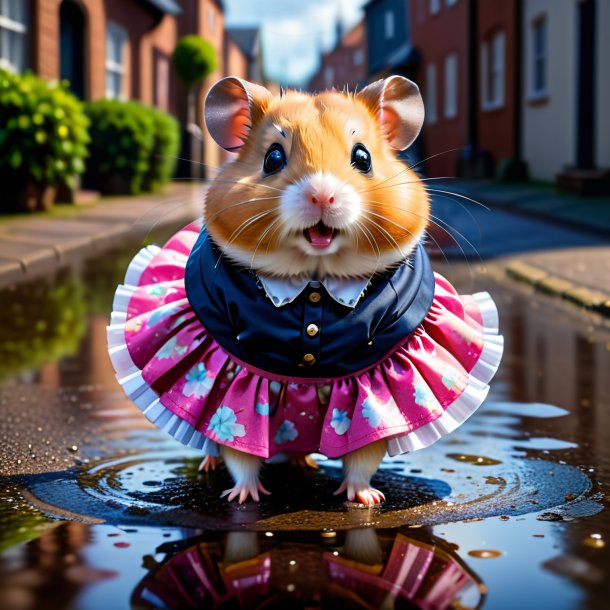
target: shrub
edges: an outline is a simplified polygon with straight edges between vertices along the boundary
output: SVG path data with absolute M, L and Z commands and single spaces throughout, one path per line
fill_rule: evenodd
M 3 185 L 3 200 L 14 206 L 20 193 L 28 189 L 38 190 L 63 184 L 73 185 L 74 177 L 84 171 L 84 160 L 87 155 L 87 145 L 89 141 L 88 124 L 81 102 L 67 90 L 66 82 L 48 83 L 30 73 L 16 75 L 0 69 L 0 158 L 0 179 Z
M 91 123 L 90 130 L 91 136 L 90 155 L 86 170 L 85 180 L 87 185 L 105 194 L 136 194 L 142 192 L 145 178 L 150 169 L 150 159 L 154 144 L 154 122 L 149 111 L 137 102 L 127 102 L 103 99 L 86 104 L 86 111 Z
M 100 100 L 87 104 L 86 110 L 91 122 L 90 130 L 92 139 L 85 177 L 87 185 L 105 194 L 135 194 L 157 189 L 170 180 L 174 169 L 179 143 L 179 128 L 174 118 L 159 110 L 148 107 L 134 101 L 125 102 L 117 100 Z
M 187 86 L 191 86 L 202 81 L 211 73 L 216 69 L 216 54 L 213 46 L 206 40 L 196 35 L 188 35 L 181 38 L 178 42 L 173 55 L 173 60 L 178 78 L 184 82 Z
M 144 181 L 144 190 L 151 191 L 157 190 L 171 179 L 176 166 L 180 143 L 180 132 L 179 125 L 176 119 L 164 112 L 154 108 L 149 108 L 154 124 L 154 140 L 149 169 Z

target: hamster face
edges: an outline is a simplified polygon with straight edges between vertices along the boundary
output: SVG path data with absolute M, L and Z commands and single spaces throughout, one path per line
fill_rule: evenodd
M 263 275 L 286 277 L 306 274 L 311 277 L 364 277 L 387 269 L 405 260 L 422 235 L 428 222 L 429 206 L 427 194 L 417 175 L 396 157 L 396 150 L 389 145 L 387 131 L 382 128 L 378 108 L 357 95 L 335 92 L 325 92 L 315 96 L 289 91 L 281 97 L 269 97 L 260 107 L 259 116 L 251 118 L 250 127 L 236 160 L 225 165 L 211 184 L 207 193 L 205 220 L 209 234 L 228 258 Z

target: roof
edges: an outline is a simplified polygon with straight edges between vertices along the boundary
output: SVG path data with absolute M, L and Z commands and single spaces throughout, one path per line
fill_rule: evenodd
M 232 40 L 236 43 L 242 52 L 250 59 L 254 59 L 258 56 L 259 36 L 259 29 L 256 27 L 232 27 L 227 28 L 227 32 Z
M 178 15 L 183 11 L 176 0 L 145 0 L 145 3 L 151 5 L 155 8 L 162 12 L 174 15 Z

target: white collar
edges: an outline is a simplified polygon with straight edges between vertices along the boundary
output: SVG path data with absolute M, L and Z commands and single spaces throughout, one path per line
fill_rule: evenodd
M 260 281 L 267 295 L 275 307 L 280 307 L 294 301 L 307 286 L 315 288 L 323 285 L 331 297 L 340 304 L 350 308 L 354 308 L 364 293 L 369 283 L 369 278 L 363 279 L 350 279 L 328 278 L 321 281 L 315 281 L 300 277 L 284 279 L 259 276 Z

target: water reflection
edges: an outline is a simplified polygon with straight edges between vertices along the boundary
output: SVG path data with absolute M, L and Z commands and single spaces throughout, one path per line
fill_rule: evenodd
M 29 282 L 19 287 L 0 291 L 0 327 L 1 331 L 0 350 L 0 380 L 18 374 L 24 370 L 39 367 L 41 379 L 44 383 L 49 375 L 53 376 L 53 367 L 44 366 L 77 353 L 81 340 L 87 329 L 86 318 L 87 310 L 83 297 L 83 283 L 70 271 L 64 271 L 52 280 Z
M 132 597 L 132 607 L 159 610 L 193 607 L 202 608 L 309 608 L 343 608 L 364 609 L 423 608 L 434 610 L 456 607 L 464 609 L 481 607 L 486 589 L 478 578 L 459 558 L 449 544 L 422 530 L 378 531 L 371 529 L 356 529 L 337 533 L 328 531 L 306 535 L 275 535 L 271 537 L 256 532 L 230 532 L 224 536 L 207 535 L 197 541 L 184 541 L 182 550 L 172 553 L 172 545 L 164 546 L 170 551 L 169 558 L 154 568 L 136 589 Z
M 610 561 L 610 527 L 605 486 L 599 484 L 610 476 L 610 329 L 596 316 L 586 317 L 570 306 L 478 277 L 476 287 L 462 281 L 467 290 L 490 289 L 498 301 L 506 340 L 506 356 L 485 409 L 441 445 L 386 463 L 378 479 L 389 500 L 381 511 L 359 511 L 338 503 L 331 495 L 340 464 L 325 460 L 322 472 L 297 480 L 298 473 L 273 469 L 275 495 L 258 506 L 230 507 L 216 499 L 224 474 L 203 478 L 195 472 L 198 458 L 151 427 L 119 390 L 106 354 L 105 326 L 113 292 L 137 243 L 49 279 L 0 293 L 0 409 L 1 540 L 6 546 L 0 558 L 0 608 L 107 608 L 109 599 L 125 608 L 131 595 L 133 608 L 176 608 L 211 603 L 214 596 L 227 606 L 336 607 L 476 607 L 482 600 L 481 578 L 489 588 L 485 607 L 606 607 L 609 591 L 604 572 Z M 108 525 L 57 524 L 53 517 L 105 521 Z M 117 527 L 132 528 L 120 538 L 108 538 Z M 169 525 L 174 544 L 161 545 Z M 321 536 L 321 527 L 333 527 L 333 535 Z M 454 269 L 451 277 L 459 287 L 460 273 Z M 207 532 L 194 540 L 195 530 Z M 420 530 L 404 527 L 425 524 Z

